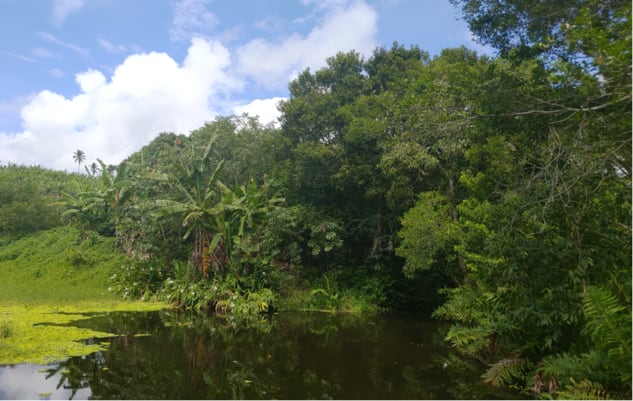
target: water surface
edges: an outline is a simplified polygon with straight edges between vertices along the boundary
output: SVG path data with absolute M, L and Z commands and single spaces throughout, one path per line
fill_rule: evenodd
M 480 381 L 481 367 L 459 358 L 442 342 L 447 327 L 438 322 L 406 316 L 384 315 L 369 317 L 315 313 L 280 313 L 248 327 L 238 327 L 220 319 L 179 315 L 171 311 L 144 313 L 113 313 L 72 324 L 115 333 L 117 337 L 105 340 L 110 343 L 108 350 L 46 366 L 24 365 L 0 367 L 0 399 L 169 399 L 452 399 L 507 399 L 521 396 L 485 385 Z

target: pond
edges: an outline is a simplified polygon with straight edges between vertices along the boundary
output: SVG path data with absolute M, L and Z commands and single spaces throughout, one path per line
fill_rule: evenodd
M 0 367 L 0 399 L 272 399 L 502 399 L 521 398 L 520 394 L 505 391 L 483 384 L 479 378 L 482 368 L 457 357 L 442 341 L 448 327 L 440 322 L 399 315 L 380 315 L 368 317 L 319 313 L 279 313 L 245 327 L 234 326 L 220 319 L 182 315 L 172 311 L 139 313 L 119 312 L 74 322 L 73 325 L 116 333 L 116 337 L 103 340 L 109 343 L 108 350 L 46 366 L 24 364 Z

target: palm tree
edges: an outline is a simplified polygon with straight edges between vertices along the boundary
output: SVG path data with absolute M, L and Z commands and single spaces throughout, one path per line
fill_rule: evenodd
M 80 166 L 82 162 L 86 159 L 86 155 L 85 154 L 82 150 L 78 149 L 73 154 L 73 159 L 78 165 L 78 174 L 79 172 Z
M 96 162 L 93 162 L 90 167 L 90 171 L 93 176 L 97 174 L 96 173 L 100 171 L 99 166 Z

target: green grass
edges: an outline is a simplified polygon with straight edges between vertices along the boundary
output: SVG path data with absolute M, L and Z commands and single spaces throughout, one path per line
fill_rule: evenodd
M 123 262 L 123 257 L 115 248 L 114 239 L 91 235 L 83 241 L 77 229 L 70 227 L 58 227 L 43 231 L 12 241 L 0 241 L 0 304 L 16 304 L 67 303 L 86 300 L 114 300 L 118 296 L 108 291 L 109 278 Z
M 168 306 L 163 303 L 132 302 L 120 300 L 118 295 L 108 290 L 111 276 L 123 262 L 124 258 L 115 248 L 114 239 L 91 235 L 85 240 L 74 227 L 58 227 L 14 240 L 0 240 L 0 364 L 37 363 L 47 363 L 106 349 L 108 343 L 84 344 L 80 340 L 109 337 L 113 334 L 69 326 L 59 325 L 90 317 L 89 313 L 117 311 L 162 310 Z

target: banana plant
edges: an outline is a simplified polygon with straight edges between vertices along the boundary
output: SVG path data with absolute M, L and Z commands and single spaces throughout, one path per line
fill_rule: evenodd
M 269 199 L 265 198 L 265 188 L 258 187 L 252 179 L 249 185 L 240 186 L 232 190 L 218 180 L 217 184 L 222 194 L 214 215 L 216 231 L 212 244 L 224 243 L 228 258 L 233 271 L 238 263 L 238 248 L 248 240 L 248 236 L 260 226 L 264 224 L 269 212 L 284 202 L 284 198 L 274 197 Z
M 166 183 L 175 195 L 173 199 L 159 199 L 152 201 L 150 206 L 158 217 L 164 217 L 174 215 L 182 215 L 182 225 L 187 229 L 182 239 L 187 239 L 193 234 L 194 247 L 191 257 L 191 264 L 201 272 L 204 278 L 208 277 L 208 269 L 211 261 L 215 262 L 216 268 L 221 270 L 223 262 L 222 251 L 217 249 L 218 243 L 211 246 L 214 230 L 214 215 L 218 213 L 217 204 L 219 195 L 216 184 L 218 175 L 223 167 L 224 160 L 220 161 L 209 175 L 210 153 L 213 144 L 217 138 L 217 131 L 211 138 L 202 157 L 198 159 L 193 151 L 189 158 L 176 165 L 174 171 L 167 173 L 156 172 L 149 174 L 149 178 L 159 182 Z

